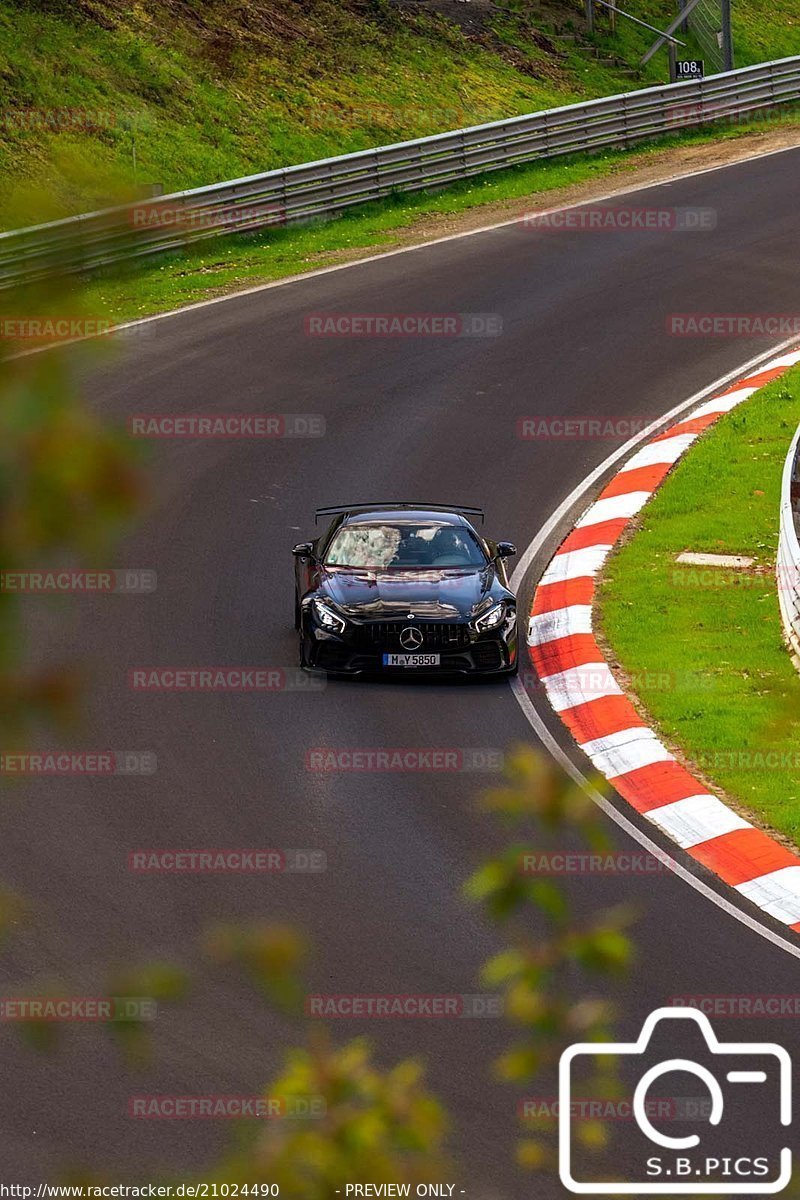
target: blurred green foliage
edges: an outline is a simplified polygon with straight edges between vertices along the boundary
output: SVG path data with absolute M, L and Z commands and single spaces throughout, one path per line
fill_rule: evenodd
M 54 346 L 5 336 L 5 329 L 31 328 L 33 322 L 49 317 L 81 322 L 91 316 L 85 312 L 78 279 L 54 277 L 45 284 L 0 291 L 0 571 L 8 572 L 81 565 L 90 568 L 107 565 L 114 540 L 141 505 L 142 486 L 131 446 L 122 429 L 117 429 L 91 411 L 81 397 L 77 374 L 95 357 L 110 352 L 111 339 L 87 341 L 76 347 Z M 74 664 L 29 667 L 31 657 L 23 615 L 24 599 L 0 586 L 0 739 L 4 747 L 17 749 L 32 725 L 42 721 L 60 726 L 74 720 L 80 683 Z
M 285 1069 L 267 1091 L 268 1098 L 277 1098 L 291 1109 L 292 1101 L 311 1098 L 321 1103 L 325 1115 L 310 1119 L 266 1120 L 245 1144 L 222 1160 L 213 1177 L 230 1182 L 277 1182 L 282 1195 L 293 1200 L 328 1200 L 354 1181 L 418 1184 L 453 1178 L 453 1166 L 443 1155 L 442 1146 L 448 1123 L 441 1105 L 425 1088 L 423 1065 L 411 1059 L 387 1069 L 374 1064 L 369 1044 L 360 1038 L 335 1048 L 325 1030 L 312 1030 L 307 1047 L 287 1052 Z
M 498 1077 L 517 1085 L 554 1070 L 563 1050 L 576 1041 L 609 1041 L 614 1009 L 603 996 L 592 994 L 598 982 L 622 975 L 632 962 L 633 945 L 626 931 L 636 914 L 626 905 L 577 914 L 565 887 L 550 878 L 525 873 L 524 855 L 549 850 L 564 851 L 566 841 L 577 851 L 603 852 L 611 849 L 606 820 L 585 791 L 568 779 L 554 761 L 529 748 L 521 748 L 510 758 L 507 784 L 486 794 L 482 807 L 498 815 L 510 828 L 527 832 L 526 840 L 517 840 L 478 869 L 465 886 L 468 898 L 483 905 L 491 917 L 503 925 L 511 945 L 484 964 L 482 983 L 504 993 L 507 1018 L 522 1034 L 495 1065 Z M 556 1170 L 557 1159 L 550 1117 L 526 1119 L 529 1134 L 519 1143 L 519 1164 L 532 1169 Z M 613 1063 L 601 1063 L 600 1073 L 591 1082 L 591 1095 L 611 1098 L 619 1092 Z M 577 1129 L 584 1144 L 600 1148 L 606 1144 L 605 1128 L 598 1122 L 581 1122 Z

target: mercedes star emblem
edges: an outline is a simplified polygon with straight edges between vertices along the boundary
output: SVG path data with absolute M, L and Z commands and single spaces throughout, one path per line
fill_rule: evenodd
M 407 650 L 417 650 L 423 643 L 423 638 L 422 634 L 418 628 L 411 626 L 407 626 L 400 632 L 400 644 Z

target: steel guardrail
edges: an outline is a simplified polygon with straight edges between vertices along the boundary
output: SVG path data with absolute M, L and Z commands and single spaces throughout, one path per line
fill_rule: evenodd
M 45 277 L 57 271 L 88 270 L 129 258 L 182 247 L 209 237 L 329 218 L 345 208 L 397 193 L 441 186 L 493 170 L 574 153 L 626 147 L 636 142 L 716 122 L 740 118 L 800 100 L 800 55 L 687 82 L 658 86 L 285 168 L 24 228 L 0 233 L 0 287 Z
M 784 631 L 794 654 L 800 656 L 800 429 L 799 427 L 792 441 L 784 466 L 781 490 L 778 553 L 777 558 L 777 590 Z

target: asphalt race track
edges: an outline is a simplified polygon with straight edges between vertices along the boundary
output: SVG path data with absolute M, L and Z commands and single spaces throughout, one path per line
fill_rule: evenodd
M 325 691 L 230 695 L 136 693 L 125 680 L 132 666 L 296 665 L 290 546 L 312 535 L 316 505 L 401 498 L 484 505 L 488 535 L 526 547 L 563 497 L 622 440 L 522 441 L 515 432 L 520 416 L 652 419 L 770 345 L 766 338 L 679 338 L 666 333 L 667 314 L 686 311 L 791 313 L 798 310 L 799 149 L 638 192 L 632 206 L 707 206 L 718 213 L 714 231 L 557 231 L 508 226 L 259 292 L 148 324 L 87 379 L 92 402 L 109 415 L 280 412 L 324 415 L 327 435 L 317 439 L 153 442 L 152 508 L 110 566 L 155 569 L 159 587 L 153 595 L 30 603 L 43 660 L 83 659 L 92 686 L 77 746 L 155 751 L 159 770 L 152 777 L 32 780 L 15 788 L 0 817 L 1 874 L 19 891 L 36 898 L 35 923 L 10 940 L 2 960 L 6 991 L 59 977 L 81 995 L 102 992 L 108 962 L 169 958 L 196 963 L 198 933 L 216 917 L 289 919 L 306 929 L 315 946 L 310 991 L 472 993 L 480 963 L 502 944 L 495 929 L 458 897 L 460 884 L 503 835 L 471 803 L 489 777 L 451 773 L 311 773 L 304 758 L 312 747 L 507 747 L 535 738 L 507 684 L 329 683 Z M 0 1162 L 5 1178 L 53 1178 L 65 1163 L 134 1167 L 142 1179 L 199 1168 L 223 1144 L 224 1122 L 129 1120 L 130 1093 L 255 1093 L 279 1070 L 281 1048 L 299 1041 L 303 1031 L 273 1013 L 239 977 L 218 971 L 183 1004 L 164 1010 L 157 1023 L 155 1066 L 136 1076 L 123 1072 L 115 1045 L 94 1026 L 68 1028 L 60 1055 L 40 1055 L 5 1031 Z M 670 874 L 565 880 L 583 908 L 631 897 L 641 905 L 638 966 L 620 995 L 620 1033 L 633 1038 L 648 1012 L 679 994 L 797 993 L 798 963 Z M 453 1146 L 471 1197 L 530 1197 L 533 1185 L 513 1164 L 518 1091 L 490 1081 L 490 1062 L 514 1036 L 503 1020 L 340 1021 L 337 1035 L 369 1034 L 383 1063 L 420 1054 L 455 1123 Z M 135 876 L 127 868 L 128 853 L 139 847 L 317 847 L 327 854 L 328 870 L 316 875 Z M 306 336 L 305 316 L 324 313 L 499 313 L 504 331 L 495 337 L 340 338 Z M 796 1022 L 720 1021 L 721 1036 L 778 1040 L 800 1053 Z M 536 1196 L 566 1195 L 558 1183 L 538 1181 Z

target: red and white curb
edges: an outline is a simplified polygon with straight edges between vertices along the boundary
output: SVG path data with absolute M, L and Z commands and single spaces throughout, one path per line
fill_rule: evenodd
M 595 580 L 608 556 L 630 522 L 658 488 L 672 467 L 703 431 L 758 390 L 800 362 L 800 349 L 769 360 L 754 374 L 739 381 L 654 438 L 630 458 L 579 519 L 550 562 L 535 590 L 527 637 L 531 660 L 551 705 L 595 767 L 634 809 L 660 828 L 686 852 L 774 919 L 800 933 L 800 857 L 742 818 L 696 781 L 644 722 L 618 684 L 595 639 L 592 626 Z

